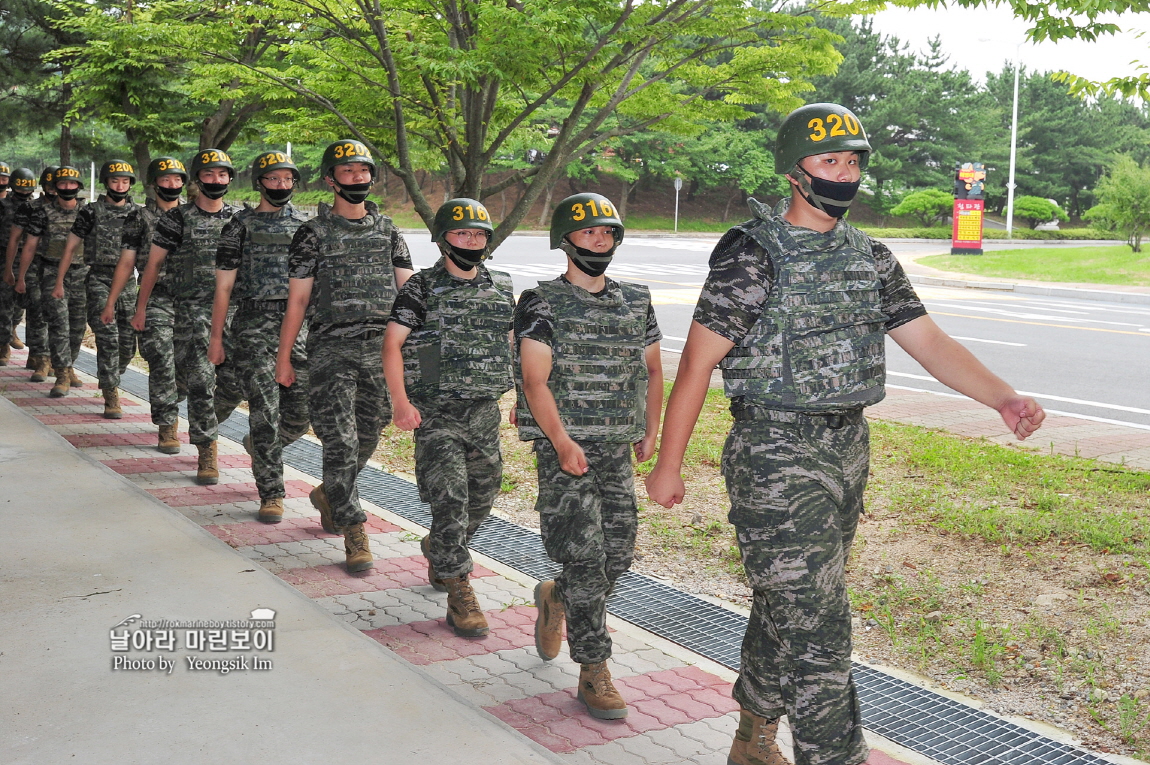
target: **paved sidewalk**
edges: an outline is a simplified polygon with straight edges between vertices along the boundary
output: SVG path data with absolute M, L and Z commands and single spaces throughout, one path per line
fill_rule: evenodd
M 424 529 L 366 502 L 376 568 L 356 575 L 346 574 L 341 538 L 324 533 L 306 495 L 316 480 L 288 467 L 284 522 L 271 526 L 255 522 L 258 501 L 247 455 L 235 442 L 220 439 L 220 485 L 194 485 L 194 449 L 170 456 L 158 454 L 146 403 L 122 392 L 124 419 L 102 420 L 102 400 L 92 378 L 64 399 L 47 398 L 51 383 L 27 383 L 26 352 L 13 352 L 11 366 L 0 369 L 0 392 L 14 407 L 0 402 L 0 471 L 9 503 L 0 503 L 9 532 L 0 544 L 6 617 L 0 621 L 6 723 L 0 727 L 0 761 L 61 762 L 78 750 L 86 761 L 144 762 L 161 750 L 170 761 L 216 762 L 224 755 L 244 761 L 317 762 L 321 755 L 367 762 L 560 762 L 593 764 L 724 763 L 737 720 L 730 670 L 611 616 L 615 652 L 610 667 L 632 711 L 624 721 L 595 721 L 573 696 L 579 667 L 564 656 L 550 663 L 538 659 L 533 644 L 532 579 L 480 556 L 473 583 L 493 630 L 486 640 L 458 639 L 444 623 L 446 596 L 430 588 L 418 541 Z M 175 667 L 176 677 L 109 670 L 114 655 L 103 632 L 133 612 L 149 619 L 247 618 L 247 610 L 277 604 L 274 670 L 219 677 Z M 931 762 L 874 736 L 874 765 Z M 54 430 L 83 455 L 78 455 L 44 431 Z M 174 510 L 199 526 L 205 534 L 171 516 Z M 783 729 L 779 742 L 789 751 L 789 734 Z M 187 651 L 166 654 L 185 662 Z

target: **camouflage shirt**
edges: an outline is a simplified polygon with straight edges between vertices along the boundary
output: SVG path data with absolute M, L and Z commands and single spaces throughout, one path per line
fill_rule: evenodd
M 96 214 L 95 210 L 90 203 L 82 206 L 73 225 L 71 232 L 82 239 L 86 239 L 91 233 L 96 224 Z M 133 201 L 129 198 L 125 204 L 131 206 Z
M 762 313 L 775 280 L 774 268 L 764 249 L 743 231 L 731 228 L 712 251 L 709 263 L 710 271 L 699 298 L 693 317 L 700 324 L 732 342 L 738 343 L 751 331 Z M 926 310 L 901 266 L 888 247 L 871 238 L 875 263 L 882 283 L 881 298 L 883 311 L 889 318 L 884 325 L 888 332 L 926 314 Z
M 142 240 L 147 226 L 139 208 L 127 214 L 122 231 L 121 241 L 122 249 L 130 250 L 138 253 L 145 244 Z
M 152 244 L 157 245 L 166 250 L 170 254 L 178 250 L 183 241 L 185 230 L 184 214 L 180 205 L 162 214 L 156 224 L 155 232 L 153 236 Z M 219 212 L 211 213 L 202 210 L 198 212 L 205 217 L 230 218 L 238 209 L 234 206 L 225 204 Z
M 423 269 L 412 276 L 400 290 L 395 301 L 388 321 L 397 323 L 412 329 L 418 329 L 423 326 L 427 311 L 426 289 L 429 269 Z M 460 279 L 452 274 L 451 278 L 463 282 L 472 282 L 478 287 L 489 286 L 492 282 L 490 274 L 483 268 L 473 280 Z M 513 297 L 509 302 L 509 307 L 513 310 L 515 306 Z
M 514 326 L 516 339 L 527 338 L 552 346 L 555 326 L 555 319 L 550 306 L 534 289 L 523 290 L 516 307 L 514 321 Z M 653 307 L 649 307 L 647 317 L 645 346 L 661 341 L 662 337 Z M 614 282 L 608 276 L 606 280 L 604 290 L 593 295 L 602 296 Z M 561 276 L 562 281 L 567 282 L 566 278 Z

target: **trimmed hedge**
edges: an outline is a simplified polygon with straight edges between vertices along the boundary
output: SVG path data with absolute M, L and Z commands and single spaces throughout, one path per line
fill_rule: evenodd
M 1038 231 L 1016 228 L 1013 232 L 1013 239 L 1020 240 L 1087 240 L 1114 239 L 1114 234 L 1089 228 L 1065 229 L 1054 231 Z M 878 228 L 862 227 L 862 231 L 877 239 L 917 238 L 945 240 L 951 239 L 952 231 L 951 227 L 913 228 Z M 987 229 L 983 233 L 984 239 L 1007 239 L 1005 230 Z

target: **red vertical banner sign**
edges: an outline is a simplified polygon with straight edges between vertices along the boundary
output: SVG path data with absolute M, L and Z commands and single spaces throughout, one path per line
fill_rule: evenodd
M 984 199 L 955 199 L 953 211 L 952 254 L 982 254 Z

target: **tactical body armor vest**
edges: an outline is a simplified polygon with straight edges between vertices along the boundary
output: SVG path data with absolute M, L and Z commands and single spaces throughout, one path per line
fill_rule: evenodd
M 537 293 L 553 310 L 555 326 L 552 348 L 552 368 L 548 383 L 557 405 L 561 421 L 568 435 L 578 441 L 635 443 L 645 436 L 648 374 L 645 359 L 647 317 L 651 299 L 649 289 L 641 285 L 610 281 L 604 294 L 596 296 L 561 279 L 539 283 Z M 519 437 L 522 441 L 547 438 L 532 416 L 520 385 L 517 407 Z
M 513 286 L 510 276 L 500 271 L 489 271 L 481 264 L 476 278 L 472 283 L 454 277 L 447 271 L 442 258 L 423 274 L 428 276 L 426 287 L 427 309 L 423 325 L 410 333 L 402 348 L 406 392 L 412 397 L 446 397 L 468 399 L 497 399 L 513 387 L 512 368 L 508 335 L 513 319 Z
M 757 208 L 758 219 L 739 226 L 764 248 L 774 267 L 775 283 L 760 319 L 720 363 L 726 395 L 749 405 L 784 411 L 840 413 L 878 403 L 885 395 L 885 323 L 888 318 L 881 309 L 881 285 L 869 239 L 856 229 L 840 221 L 830 232 L 821 233 L 795 227 Z
M 10 196 L 0 200 L 0 249 L 6 249 L 8 241 L 12 222 L 15 215 L 17 204 L 15 200 Z
M 101 195 L 91 206 L 95 215 L 95 224 L 84 242 L 86 263 L 92 266 L 114 267 L 118 263 L 121 250 L 122 234 L 124 222 L 130 212 L 138 208 L 136 204 L 129 200 L 121 207 L 112 206 L 105 196 Z
M 390 218 L 381 214 L 373 203 L 367 202 L 368 219 L 356 222 L 331 213 L 330 208 L 324 204 L 319 205 L 317 232 L 321 241 L 321 255 L 310 310 L 312 324 L 350 324 L 371 320 L 386 322 L 397 293 L 395 276 L 391 256 L 393 225 Z
M 165 213 L 159 209 L 154 200 L 149 199 L 145 204 L 136 208 L 141 228 L 140 246 L 136 253 L 136 269 L 142 275 L 147 265 L 152 244 L 152 240 L 158 220 Z M 168 258 L 161 265 L 156 285 L 167 287 Z
M 188 297 L 193 295 L 214 292 L 215 282 L 215 259 L 219 236 L 224 226 L 238 210 L 235 206 L 225 204 L 220 214 L 206 214 L 197 207 L 193 201 L 180 206 L 183 216 L 183 237 L 180 245 L 174 252 L 170 252 L 165 260 L 168 266 L 169 286 L 176 297 Z
M 79 203 L 73 210 L 66 210 L 57 203 L 49 203 L 43 206 L 47 216 L 47 226 L 39 241 L 37 253 L 47 261 L 57 263 L 62 259 L 66 243 L 70 232 L 80 208 Z M 72 263 L 73 267 L 84 265 L 84 244 L 80 243 L 74 251 Z
M 245 209 L 236 214 L 236 220 L 241 220 L 246 230 L 246 238 L 242 255 L 242 261 L 235 287 L 234 296 L 254 300 L 286 300 L 288 296 L 288 257 L 289 247 L 297 230 L 306 220 L 306 216 L 289 204 L 274 213 L 260 213 L 252 209 Z

